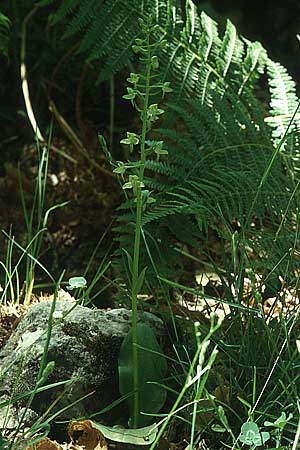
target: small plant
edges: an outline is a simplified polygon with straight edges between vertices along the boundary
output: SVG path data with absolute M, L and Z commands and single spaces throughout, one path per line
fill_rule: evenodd
M 264 426 L 267 427 L 273 428 L 273 429 L 270 433 L 275 439 L 276 444 L 276 448 L 277 448 L 281 445 L 281 441 L 284 429 L 293 416 L 291 413 L 287 417 L 285 412 L 281 412 L 283 413 L 274 421 L 273 422 L 267 421 L 264 422 Z
M 121 143 L 129 146 L 129 150 L 132 154 L 135 147 L 139 146 L 139 160 L 134 163 L 127 163 L 119 162 L 114 172 L 121 175 L 122 179 L 128 174 L 128 178 L 123 185 L 123 190 L 131 190 L 135 212 L 135 228 L 133 250 L 133 257 L 128 253 L 126 253 L 131 282 L 132 327 L 129 340 L 125 339 L 121 349 L 119 370 L 120 374 L 120 388 L 122 394 L 126 394 L 129 390 L 133 390 L 133 401 L 131 405 L 132 419 L 132 425 L 135 429 L 143 419 L 140 415 L 141 403 L 144 407 L 147 398 L 148 412 L 158 412 L 163 405 L 165 398 L 161 389 L 160 395 L 156 396 L 157 401 L 153 401 L 153 392 L 160 389 L 156 386 L 147 386 L 146 378 L 152 375 L 152 381 L 159 381 L 166 370 L 166 363 L 158 356 L 161 364 L 156 365 L 153 361 L 154 353 L 147 357 L 143 357 L 143 375 L 141 379 L 140 366 L 141 349 L 137 348 L 141 341 L 149 350 L 160 354 L 160 348 L 157 343 L 154 333 L 147 325 L 138 324 L 138 296 L 142 289 L 147 267 L 140 269 L 140 253 L 142 226 L 142 216 L 148 205 L 155 202 L 150 191 L 145 189 L 144 179 L 145 163 L 148 157 L 155 155 L 159 159 L 161 155 L 166 155 L 167 151 L 163 147 L 163 141 L 148 141 L 148 136 L 155 122 L 159 120 L 164 111 L 156 102 L 152 102 L 153 97 L 157 98 L 160 92 L 163 95 L 172 90 L 168 82 L 159 82 L 157 71 L 159 67 L 157 52 L 164 45 L 163 41 L 154 42 L 153 37 L 157 28 L 149 18 L 146 22 L 140 18 L 139 23 L 144 37 L 136 39 L 133 48 L 134 52 L 140 55 L 141 65 L 144 69 L 144 73 L 131 73 L 127 81 L 131 84 L 124 96 L 140 114 L 141 126 L 141 133 L 127 132 L 126 138 L 122 139 Z M 152 390 L 152 401 L 153 407 L 149 409 L 149 402 L 150 398 L 145 392 Z M 127 369 L 132 357 L 132 381 Z M 147 362 L 151 361 L 152 371 Z
M 250 446 L 250 449 L 253 450 L 258 447 L 264 445 L 270 438 L 270 434 L 267 432 L 261 432 L 258 426 L 255 422 L 247 422 L 243 424 L 241 428 L 241 432 L 239 437 L 239 441 L 244 444 Z
M 81 276 L 79 277 L 71 277 L 68 281 L 67 289 L 70 290 L 72 290 L 82 288 L 86 288 L 87 284 L 87 282 L 85 278 Z
M 196 347 L 194 355 L 189 364 L 187 372 L 185 374 L 185 379 L 181 389 L 172 407 L 166 417 L 158 425 L 162 425 L 153 444 L 151 446 L 149 450 L 154 450 L 159 440 L 165 431 L 171 419 L 175 416 L 180 417 L 179 412 L 191 406 L 193 407 L 191 422 L 191 427 L 189 449 L 194 450 L 195 448 L 196 420 L 198 412 L 198 408 L 200 400 L 204 394 L 208 377 L 218 355 L 218 351 L 216 346 L 210 348 L 215 334 L 222 324 L 222 319 L 218 318 L 212 313 L 210 317 L 210 327 L 205 336 L 203 336 L 200 330 L 200 322 L 194 322 L 194 330 L 196 341 Z M 193 391 L 192 400 L 182 405 L 189 396 L 190 391 Z
M 66 206 L 69 202 L 64 202 L 54 205 L 47 209 L 45 208 L 47 187 L 48 167 L 50 147 L 51 137 L 51 132 L 48 145 L 41 145 L 36 137 L 36 141 L 37 153 L 39 158 L 38 171 L 36 179 L 34 196 L 29 208 L 25 196 L 22 184 L 22 178 L 20 173 L 19 179 L 21 199 L 22 203 L 27 234 L 27 243 L 25 253 L 28 257 L 26 259 L 25 302 L 29 304 L 35 280 L 35 269 L 37 265 L 40 265 L 39 260 L 41 252 L 44 234 L 47 229 L 49 215 L 56 209 Z

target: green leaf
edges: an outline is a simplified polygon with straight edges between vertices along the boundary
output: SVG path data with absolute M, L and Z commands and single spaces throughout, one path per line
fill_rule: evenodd
M 152 197 L 151 196 L 152 191 L 147 190 L 143 190 L 142 192 L 142 196 L 143 210 L 145 211 L 148 205 L 152 204 L 156 202 L 156 199 Z M 136 199 L 135 200 L 136 202 Z
M 226 430 L 227 432 L 231 432 L 231 431 L 227 417 L 225 413 L 225 412 L 224 408 L 220 405 L 218 408 L 218 416 L 222 424 Z
M 167 368 L 166 360 L 160 347 L 153 331 L 148 325 L 142 323 L 138 323 L 137 328 L 137 341 L 143 348 L 138 348 L 139 384 L 139 400 L 140 404 L 139 425 L 145 425 L 149 423 L 153 420 L 150 416 L 142 415 L 141 412 L 153 414 L 158 413 L 166 401 L 166 390 L 160 385 L 153 383 L 161 383 L 166 374 Z M 132 330 L 130 330 L 122 344 L 119 356 L 119 388 L 122 395 L 133 393 L 133 369 L 132 346 Z M 133 397 L 128 397 L 128 403 L 129 409 L 132 417 L 133 411 Z
M 212 424 L 211 426 L 211 430 L 217 433 L 223 433 L 227 431 L 226 428 L 223 427 L 218 424 Z
M 128 251 L 126 249 L 122 249 L 126 256 L 127 260 L 127 264 L 130 274 L 132 274 L 133 262 L 132 258 Z
M 139 292 L 138 293 L 141 291 L 144 281 L 145 275 L 147 268 L 146 266 L 141 272 L 138 277 L 137 282 L 136 280 L 135 292 Z
M 151 444 L 155 440 L 158 430 L 156 425 L 154 424 L 150 426 L 136 429 L 126 429 L 120 426 L 112 426 L 114 427 L 106 426 L 93 422 L 93 426 L 101 432 L 104 436 L 104 437 L 113 441 L 135 445 L 147 445 Z
M 37 383 L 38 387 L 39 387 L 45 383 L 51 373 L 54 371 L 55 367 L 55 361 L 50 361 L 43 370 L 42 375 L 41 373 L 41 378 L 39 379 Z

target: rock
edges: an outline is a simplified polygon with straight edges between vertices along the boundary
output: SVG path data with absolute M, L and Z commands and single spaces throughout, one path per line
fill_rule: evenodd
M 3 430 L 9 431 L 16 430 L 19 424 L 21 423 L 27 427 L 33 424 L 39 417 L 39 416 L 36 412 L 29 408 L 11 405 L 10 404 L 10 398 L 7 394 L 1 397 L 1 404 L 2 402 L 8 405 L 7 407 L 0 407 L 0 429 L 5 429 Z
M 48 415 L 67 407 L 59 416 L 60 420 L 83 417 L 100 410 L 119 397 L 117 371 L 117 360 L 121 344 L 130 327 L 131 311 L 125 309 L 105 310 L 92 309 L 78 305 L 73 301 L 57 299 L 53 319 L 53 324 L 47 357 L 47 362 L 54 361 L 55 365 L 44 385 L 70 380 L 67 384 L 48 389 L 36 395 L 30 407 L 35 413 L 42 414 L 58 399 Z M 0 402 L 13 392 L 15 396 L 34 389 L 47 337 L 48 321 L 53 300 L 47 300 L 34 305 L 30 308 L 4 346 L 0 351 L 0 375 L 2 379 L 0 387 Z M 157 335 L 163 335 L 163 322 L 151 313 L 139 313 L 139 320 L 147 323 L 153 328 Z M 92 395 L 76 403 L 79 399 L 91 393 Z M 26 403 L 22 402 L 17 403 L 23 408 Z M 62 392 L 61 398 L 57 399 Z

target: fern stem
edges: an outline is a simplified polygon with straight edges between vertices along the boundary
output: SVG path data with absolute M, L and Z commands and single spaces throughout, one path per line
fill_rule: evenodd
M 149 33 L 147 33 L 147 50 L 146 67 L 145 94 L 142 113 L 141 112 L 142 126 L 142 130 L 140 142 L 140 158 L 139 183 L 137 187 L 136 203 L 136 214 L 135 229 L 134 250 L 132 276 L 132 345 L 133 367 L 133 387 L 134 391 L 133 404 L 133 428 L 138 428 L 139 408 L 139 393 L 138 389 L 139 383 L 138 341 L 137 328 L 137 317 L 139 286 L 138 287 L 139 269 L 140 243 L 141 237 L 142 207 L 142 186 L 146 156 L 145 147 L 146 135 L 148 130 L 147 121 L 147 112 L 149 103 L 150 91 L 151 65 L 151 55 Z

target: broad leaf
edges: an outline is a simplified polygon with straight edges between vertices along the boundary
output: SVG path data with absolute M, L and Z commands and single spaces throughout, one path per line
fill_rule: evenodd
M 150 426 L 136 429 L 126 429 L 120 426 L 106 426 L 93 422 L 93 426 L 100 431 L 104 436 L 104 437 L 113 441 L 135 445 L 147 445 L 151 444 L 155 440 L 158 430 L 155 424 Z
M 141 412 L 154 414 L 160 411 L 165 402 L 166 394 L 164 387 L 155 383 L 162 383 L 167 370 L 167 363 L 153 331 L 148 325 L 139 323 L 137 327 L 138 345 L 144 347 L 138 349 L 139 381 L 139 403 Z M 130 330 L 122 344 L 119 356 L 119 387 L 122 395 L 133 393 L 133 371 L 132 348 L 132 330 Z M 139 425 L 144 425 L 151 423 L 152 417 L 139 413 Z M 131 417 L 133 413 L 133 397 L 129 397 L 128 401 Z

